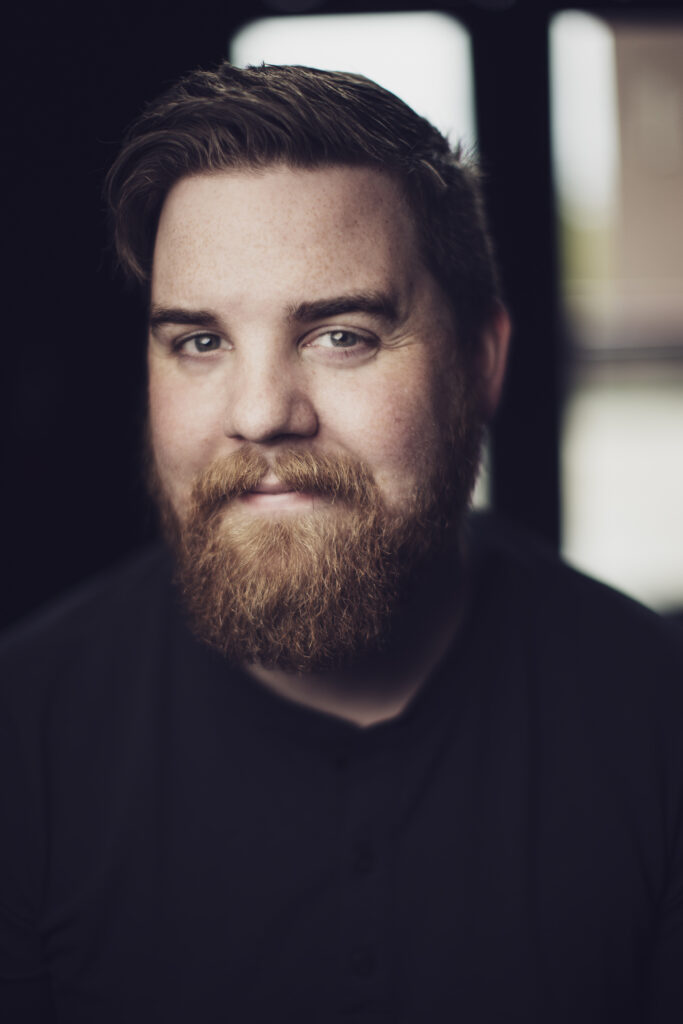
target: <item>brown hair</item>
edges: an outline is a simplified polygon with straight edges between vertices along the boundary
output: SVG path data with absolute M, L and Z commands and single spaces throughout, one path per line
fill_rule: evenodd
M 308 169 L 332 164 L 375 166 L 393 175 L 401 183 L 414 214 L 425 261 L 454 307 L 461 343 L 473 347 L 500 300 L 498 276 L 483 206 L 479 175 L 473 164 L 465 159 L 459 146 L 452 150 L 444 136 L 397 97 L 363 76 L 295 66 L 262 66 L 239 69 L 224 61 L 214 71 L 195 70 L 150 104 L 128 130 L 120 154 L 108 173 L 105 188 L 119 263 L 130 278 L 148 288 L 156 231 L 163 202 L 175 182 L 188 175 L 241 167 L 261 167 L 277 163 Z

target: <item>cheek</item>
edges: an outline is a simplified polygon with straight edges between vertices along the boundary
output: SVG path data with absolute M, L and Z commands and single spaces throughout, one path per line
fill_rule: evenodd
M 211 403 L 199 399 L 188 390 L 175 387 L 172 381 L 162 374 L 149 372 L 149 415 L 150 437 L 160 479 L 176 508 L 185 501 L 196 476 L 208 460 L 214 443 L 215 423 Z
M 392 505 L 398 505 L 412 496 L 417 486 L 430 475 L 437 444 L 438 432 L 432 388 L 423 375 L 418 373 L 406 384 L 404 376 L 400 382 L 385 381 L 381 387 L 360 389 L 343 405 L 337 405 L 335 418 L 337 439 L 355 455 L 368 464 L 381 490 Z

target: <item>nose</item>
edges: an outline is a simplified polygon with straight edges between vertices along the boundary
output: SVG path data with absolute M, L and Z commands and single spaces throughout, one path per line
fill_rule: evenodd
M 304 375 L 296 365 L 272 358 L 252 358 L 244 362 L 232 380 L 226 414 L 225 433 L 234 440 L 263 443 L 295 438 L 313 437 L 318 431 L 318 419 L 314 403 Z

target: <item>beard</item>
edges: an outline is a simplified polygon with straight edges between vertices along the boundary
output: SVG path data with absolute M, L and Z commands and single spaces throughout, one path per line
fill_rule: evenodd
M 164 534 L 175 554 L 176 576 L 194 635 L 232 661 L 298 672 L 316 672 L 342 668 L 387 646 L 398 613 L 437 560 L 456 579 L 460 534 L 478 470 L 483 427 L 481 419 L 467 403 L 463 391 L 458 397 L 459 414 L 437 452 L 425 452 L 425 464 L 432 468 L 400 513 L 387 507 L 369 469 L 360 461 L 347 456 L 294 447 L 282 448 L 270 462 L 252 445 L 213 462 L 196 480 L 186 515 L 179 517 L 161 485 L 152 454 L 148 463 L 148 483 L 160 511 Z M 238 499 L 255 488 L 270 470 L 286 488 L 325 499 L 309 512 L 260 515 L 241 508 Z

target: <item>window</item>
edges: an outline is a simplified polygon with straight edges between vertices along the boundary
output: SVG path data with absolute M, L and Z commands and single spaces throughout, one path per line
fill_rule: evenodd
M 300 64 L 331 70 L 341 70 L 365 74 L 399 96 L 453 140 L 460 138 L 471 145 L 475 140 L 475 132 L 469 35 L 457 20 L 444 13 L 412 13 L 317 15 L 264 18 L 246 25 L 229 43 L 229 59 L 238 66 L 261 63 Z
M 563 496 L 564 554 L 580 567 L 662 610 L 683 608 L 683 24 L 642 24 L 608 21 L 575 11 L 555 17 L 551 29 L 554 158 L 562 264 L 562 290 L 569 343 L 569 379 L 561 449 Z

